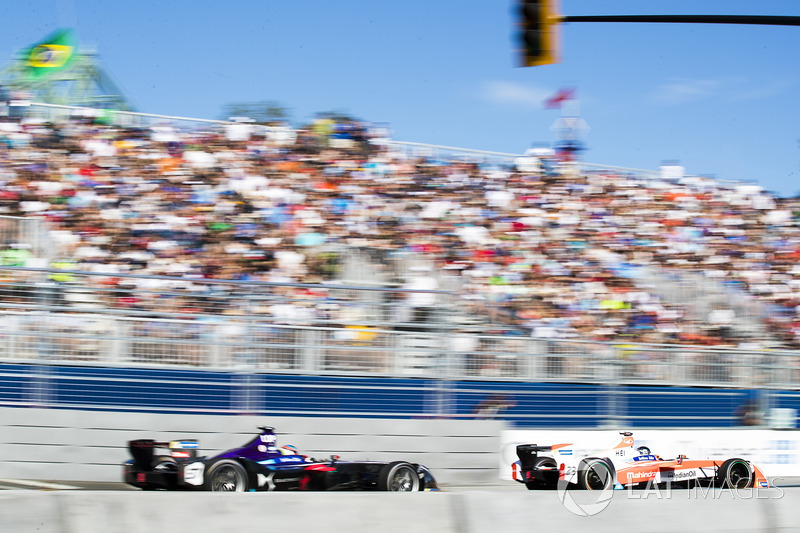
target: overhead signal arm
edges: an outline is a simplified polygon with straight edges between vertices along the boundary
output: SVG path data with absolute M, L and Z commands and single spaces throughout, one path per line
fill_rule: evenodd
M 564 16 L 558 14 L 557 0 L 518 0 L 517 22 L 518 55 L 522 66 L 538 66 L 559 63 L 559 36 L 558 25 L 562 23 L 577 22 L 608 22 L 671 23 L 735 24 L 800 26 L 800 16 L 743 15 L 604 15 Z
M 589 16 L 564 16 L 559 19 L 564 22 L 623 22 L 658 23 L 695 23 L 728 24 L 771 25 L 794 26 L 800 26 L 800 16 L 768 16 L 746 15 L 591 15 Z

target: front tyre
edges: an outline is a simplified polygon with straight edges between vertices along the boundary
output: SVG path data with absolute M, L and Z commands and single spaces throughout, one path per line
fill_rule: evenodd
M 390 463 L 382 468 L 379 473 L 377 487 L 379 491 L 406 492 L 415 492 L 420 490 L 420 479 L 416 467 L 406 462 L 398 461 Z
M 228 459 L 224 459 L 214 463 L 208 468 L 206 480 L 207 489 L 211 491 L 234 492 L 244 492 L 248 490 L 248 486 L 247 474 L 243 466 L 235 460 Z
M 737 458 L 733 458 L 727 460 L 718 468 L 715 481 L 716 485 L 722 488 L 737 489 L 745 489 L 753 487 L 754 483 L 754 473 L 747 461 Z
M 598 490 L 602 491 L 613 487 L 613 473 L 611 465 L 603 459 L 595 458 L 583 460 L 578 468 L 577 479 L 578 485 L 580 489 L 589 490 Z

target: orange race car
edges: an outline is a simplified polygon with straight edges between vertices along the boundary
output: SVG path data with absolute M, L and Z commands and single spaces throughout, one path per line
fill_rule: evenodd
M 637 447 L 632 432 L 621 432 L 621 440 L 611 447 L 586 453 L 582 451 L 578 453 L 574 444 L 570 443 L 541 446 L 534 444 L 522 444 L 515 447 L 519 460 L 512 464 L 512 478 L 524 484 L 529 490 L 544 489 L 554 489 L 560 485 L 590 490 L 618 489 L 632 486 L 665 485 L 691 487 L 697 485 L 724 487 L 734 489 L 769 488 L 770 484 L 761 470 L 750 462 L 740 458 L 716 459 L 690 459 L 682 455 L 672 459 L 666 459 L 654 454 L 645 446 Z

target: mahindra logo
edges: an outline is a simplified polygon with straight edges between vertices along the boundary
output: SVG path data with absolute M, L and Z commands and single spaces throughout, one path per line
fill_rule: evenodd
M 656 474 L 655 472 L 627 472 L 627 479 L 631 480 L 632 479 L 650 479 L 655 478 Z

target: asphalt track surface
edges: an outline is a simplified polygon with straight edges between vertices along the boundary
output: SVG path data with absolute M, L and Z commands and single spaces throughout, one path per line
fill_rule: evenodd
M 138 491 L 141 490 L 121 482 L 104 482 L 53 480 L 42 481 L 38 480 L 6 479 L 0 479 L 0 490 L 82 490 L 105 491 Z M 505 482 L 499 481 L 497 483 L 487 484 L 454 485 L 442 485 L 442 490 L 451 491 L 468 491 L 485 490 L 500 491 L 513 490 L 517 491 L 525 489 L 517 482 L 511 481 Z
M 79 490 L 102 491 L 138 491 L 141 490 L 121 482 L 103 482 L 56 480 L 45 480 L 4 479 L 0 478 L 0 490 Z M 480 483 L 451 485 L 443 484 L 441 487 L 443 491 L 453 492 L 476 491 L 525 491 L 524 487 L 520 483 L 513 481 L 498 481 L 494 483 Z M 776 479 L 773 484 L 785 489 L 794 490 L 800 489 L 800 477 L 788 477 L 781 480 Z

